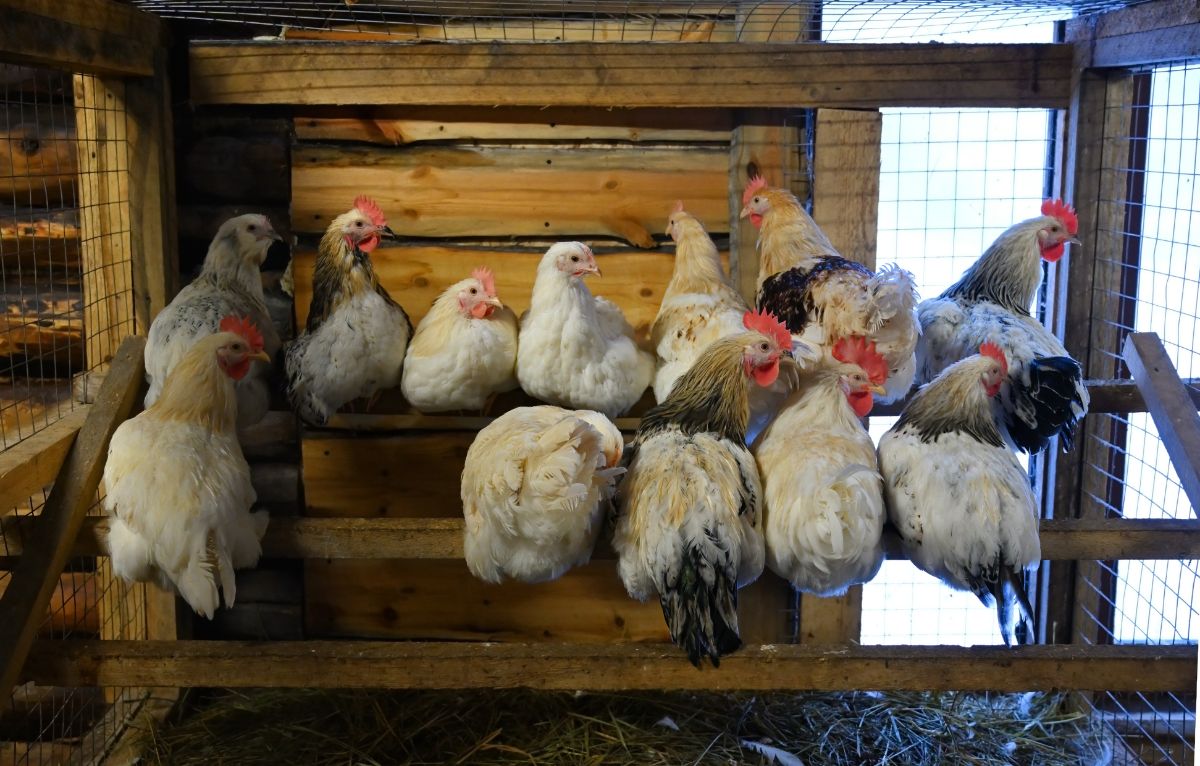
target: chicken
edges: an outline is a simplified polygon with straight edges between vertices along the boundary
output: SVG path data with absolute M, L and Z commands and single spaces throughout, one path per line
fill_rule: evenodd
M 678 201 L 670 216 L 666 232 L 676 244 L 674 271 L 665 291 L 660 308 L 650 330 L 651 340 L 659 359 L 653 385 L 656 402 L 666 400 L 675 381 L 688 369 L 704 348 L 717 339 L 745 331 L 741 320 L 749 307 L 724 273 L 717 248 L 700 223 L 683 209 L 683 203 Z
M 590 558 L 616 483 L 616 478 L 625 471 L 619 465 L 624 440 L 614 424 L 602 414 L 586 410 L 570 411 L 547 405 L 512 409 L 479 432 L 468 451 L 462 477 L 461 492 L 465 522 L 464 549 L 466 562 L 473 575 L 487 582 L 498 583 L 507 577 L 527 582 L 540 582 L 555 579 L 573 566 L 585 564 Z
M 381 391 L 399 385 L 412 325 L 403 308 L 392 299 L 375 274 L 370 257 L 382 238 L 394 236 L 378 206 L 366 196 L 359 196 L 351 210 L 335 218 L 320 241 L 313 278 L 313 293 L 305 330 L 284 349 L 289 400 L 304 422 L 323 426 L 330 415 L 352 399 L 375 396 Z
M 874 443 L 860 420 L 870 412 L 874 394 L 882 394 L 888 365 L 869 342 L 856 338 L 839 340 L 832 352 L 834 363 L 821 365 L 807 371 L 777 417 L 753 448 L 764 486 L 764 533 L 768 568 L 801 590 L 821 596 L 838 595 L 854 584 L 869 581 L 883 562 L 882 529 L 886 517 Z
M 144 405 L 149 408 L 158 400 L 169 373 L 200 339 L 217 332 L 222 318 L 229 315 L 247 316 L 262 331 L 265 353 L 273 359 L 280 346 L 280 339 L 269 316 L 259 270 L 272 243 L 280 239 L 264 215 L 248 214 L 225 220 L 210 245 L 200 275 L 180 292 L 155 318 L 150 329 L 145 350 L 145 366 L 149 388 Z M 269 362 L 255 362 L 247 375 L 236 383 L 238 424 L 242 429 L 261 420 L 269 410 L 271 391 Z
M 749 410 L 749 388 L 774 384 L 783 362 L 790 363 L 791 337 L 786 328 L 770 315 L 747 313 L 743 321 L 748 331 L 713 342 L 678 381 L 665 401 L 646 412 L 632 444 L 626 450 L 627 473 L 617 492 L 618 515 L 612 543 L 619 557 L 618 572 L 630 596 L 643 601 L 657 592 L 672 639 L 696 666 L 707 656 L 715 667 L 723 656 L 741 647 L 736 610 L 737 589 L 756 580 L 764 567 L 764 544 L 760 529 L 762 488 L 757 467 L 744 442 Z
M 236 595 L 234 569 L 255 566 L 261 554 L 260 542 L 269 520 L 265 511 L 249 512 L 256 496 L 235 430 L 238 407 L 235 383 L 246 378 L 255 362 L 268 362 L 261 335 L 250 320 L 228 317 L 219 322 L 219 331 L 195 342 L 169 374 L 154 405 L 119 426 L 112 437 L 103 476 L 106 492 L 103 503 L 110 517 L 107 542 L 114 573 L 128 581 L 156 581 L 165 588 L 173 586 L 197 613 L 210 619 L 218 606 L 218 589 L 223 592 L 225 606 L 233 606 Z
M 1005 352 L 1010 373 L 993 404 L 999 421 L 1016 447 L 1032 454 L 1045 449 L 1056 434 L 1066 451 L 1071 448 L 1076 423 L 1086 415 L 1090 400 L 1083 382 L 1082 369 L 1056 337 L 1029 314 L 1041 276 L 1040 259 L 1055 263 L 1063 255 L 1066 243 L 1073 242 L 1078 226 L 1074 210 L 1058 200 L 1046 200 L 1041 207 L 1043 215 L 1017 224 L 1005 231 L 954 285 L 937 298 L 924 301 L 917 307 L 923 335 L 918 346 L 918 384 L 930 381 L 951 364 L 973 353 L 983 341 L 993 341 Z
M 954 363 L 912 397 L 898 421 L 881 439 L 878 452 L 889 516 L 914 564 L 954 588 L 972 591 L 986 604 L 995 603 L 1002 636 L 1009 646 L 1013 641 L 1013 606 L 1019 609 L 1018 623 L 1032 623 L 1032 611 L 1022 585 L 1022 573 L 1041 560 L 1037 503 L 1027 475 L 1005 442 L 992 414 L 991 401 L 999 393 L 1009 373 L 1003 351 L 996 344 L 984 343 L 976 354 Z
M 422 412 L 436 412 L 462 409 L 481 410 L 494 394 L 518 387 L 515 370 L 518 336 L 516 316 L 498 299 L 493 272 L 486 268 L 477 268 L 471 276 L 452 285 L 438 297 L 430 311 L 419 324 L 408 347 L 402 374 L 402 390 L 409 403 Z
M 517 357 L 517 377 L 524 392 L 545 402 L 568 407 L 594 410 L 612 418 L 624 413 L 638 401 L 649 384 L 654 368 L 654 357 L 638 347 L 631 327 L 615 304 L 603 298 L 593 296 L 581 279 L 586 276 L 600 273 L 592 249 L 580 242 L 562 242 L 554 245 L 545 253 L 538 267 L 529 310 L 522 316 Z
M 790 191 L 767 187 L 764 178 L 754 177 L 744 190 L 741 217 L 747 217 L 760 230 L 757 245 L 760 259 L 758 308 L 776 314 L 794 335 L 824 348 L 827 354 L 839 339 L 859 336 L 875 342 L 877 350 L 888 362 L 888 377 L 881 401 L 890 402 L 903 398 L 911 388 L 915 372 L 915 352 L 920 328 L 913 313 L 918 299 L 912 274 L 896 266 L 885 266 L 874 274 L 863 265 L 843 258 Z

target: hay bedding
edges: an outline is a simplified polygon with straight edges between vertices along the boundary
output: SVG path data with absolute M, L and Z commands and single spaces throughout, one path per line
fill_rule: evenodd
M 456 692 L 384 692 L 307 690 L 215 692 L 198 701 L 180 723 L 145 734 L 147 762 L 180 766 L 263 766 L 370 766 L 390 764 L 536 764 L 677 766 L 689 764 L 843 766 L 874 764 L 957 766 L 1016 764 L 1022 766 L 1076 766 L 1109 763 L 1096 730 L 1085 715 L 1072 712 L 1063 695 L 881 694 L 877 693 L 732 695 L 716 694 L 573 694 L 520 691 Z

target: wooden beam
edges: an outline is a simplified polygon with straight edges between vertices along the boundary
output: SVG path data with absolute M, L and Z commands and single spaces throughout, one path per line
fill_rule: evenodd
M 191 96 L 197 104 L 248 104 L 341 105 L 370 101 L 374 106 L 403 105 L 768 108 L 917 106 L 1064 107 L 1069 99 L 1073 46 L 1050 44 L 988 45 L 937 44 L 715 43 L 672 45 L 652 43 L 533 43 L 430 45 L 339 43 L 241 42 L 229 44 L 193 43 L 190 48 Z
M 457 559 L 462 557 L 463 520 L 459 518 L 316 518 L 279 516 L 272 519 L 262 543 L 265 557 L 277 558 L 320 559 Z M 1165 560 L 1200 558 L 1200 523 L 1190 520 L 1126 519 L 1042 520 L 1040 528 L 1042 553 L 1045 560 Z M 9 516 L 0 521 L 0 539 L 11 557 L 21 556 L 39 517 Z M 103 539 L 107 532 L 106 517 L 86 517 L 71 552 L 72 556 L 104 556 Z M 884 535 L 886 553 L 890 559 L 905 559 L 898 537 L 889 529 Z M 613 559 L 613 551 L 603 542 L 596 550 L 596 559 Z
M 1128 67 L 1189 59 L 1200 57 L 1200 5 L 1194 0 L 1156 0 L 1120 10 L 1078 17 L 1066 22 L 1066 41 L 1078 45 L 1082 55 L 1082 64 L 1087 67 Z
M 30 498 L 53 483 L 65 458 L 89 412 L 89 405 L 80 405 L 59 420 L 0 453 L 0 517 L 8 514 L 14 509 L 29 502 Z
M 1191 394 L 1181 380 L 1164 346 L 1156 333 L 1130 333 L 1124 343 L 1123 357 L 1144 397 L 1163 445 L 1167 451 L 1176 474 L 1192 505 L 1193 513 L 1200 516 L 1200 416 L 1193 405 Z
M 140 686 L 402 688 L 412 689 L 529 688 L 544 690 L 857 690 L 981 690 L 1008 691 L 1086 689 L 1190 692 L 1196 685 L 1195 646 L 1168 646 L 878 647 L 839 647 L 835 649 L 793 645 L 751 645 L 722 659 L 721 668 L 696 670 L 674 646 L 654 644 L 512 644 L 492 642 L 184 641 L 39 641 L 26 667 L 24 679 L 55 686 Z
M 144 373 L 143 354 L 145 340 L 139 337 L 130 337 L 122 343 L 99 394 L 66 458 L 41 515 L 41 530 L 33 538 L 11 576 L 10 584 L 0 603 L 0 699 L 7 698 L 33 641 L 38 625 L 80 530 L 85 513 L 95 498 L 112 433 L 128 416 L 134 405 Z
M 154 49 L 161 41 L 163 26 L 159 18 L 116 0 L 0 0 L 0 11 L 5 21 L 0 27 L 0 59 L 23 64 L 54 67 L 74 72 L 118 76 L 149 76 L 153 74 Z

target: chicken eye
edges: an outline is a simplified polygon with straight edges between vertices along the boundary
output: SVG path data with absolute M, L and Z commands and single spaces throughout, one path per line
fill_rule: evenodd
M 355 225 L 360 228 L 364 225 L 362 221 L 357 221 Z
M 472 295 L 476 295 L 478 291 L 477 290 L 477 289 L 473 287 L 471 288 L 470 289 L 470 294 Z
M 759 345 L 760 350 L 764 352 L 770 351 L 769 350 L 769 344 L 766 342 L 761 342 Z
M 578 262 L 580 258 L 576 255 L 572 255 L 574 256 L 571 256 L 571 261 L 574 262 Z
M 761 201 L 760 197 L 755 196 L 753 201 L 756 203 L 760 202 Z
M 256 225 L 252 224 L 248 225 L 247 229 L 250 233 L 256 231 Z

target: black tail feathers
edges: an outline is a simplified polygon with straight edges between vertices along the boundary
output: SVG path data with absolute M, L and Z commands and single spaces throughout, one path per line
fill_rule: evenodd
M 998 576 L 993 580 L 975 583 L 974 592 L 986 606 L 995 606 L 1001 634 L 1006 645 L 1033 643 L 1034 620 L 1032 607 L 1025 590 L 1022 574 L 1001 563 L 997 570 Z M 1015 622 L 1013 611 L 1016 606 Z
M 1031 454 L 1045 449 L 1052 437 L 1058 435 L 1065 452 L 1072 448 L 1075 426 L 1086 409 L 1081 397 L 1082 371 L 1078 362 L 1066 356 L 1036 358 L 1029 363 L 1028 370 L 1030 382 L 1028 386 L 1013 384 L 1012 407 L 1006 414 L 1006 425 L 1012 439 L 1019 448 Z
M 738 650 L 742 644 L 738 631 L 736 607 L 736 583 L 729 579 L 723 569 L 705 561 L 699 550 L 689 545 L 684 551 L 677 582 L 667 583 L 660 596 L 660 601 L 672 641 L 686 652 L 692 664 L 699 668 L 703 658 L 708 658 L 714 667 L 719 667 L 720 657 Z M 711 575 L 711 586 L 706 580 L 706 575 Z

